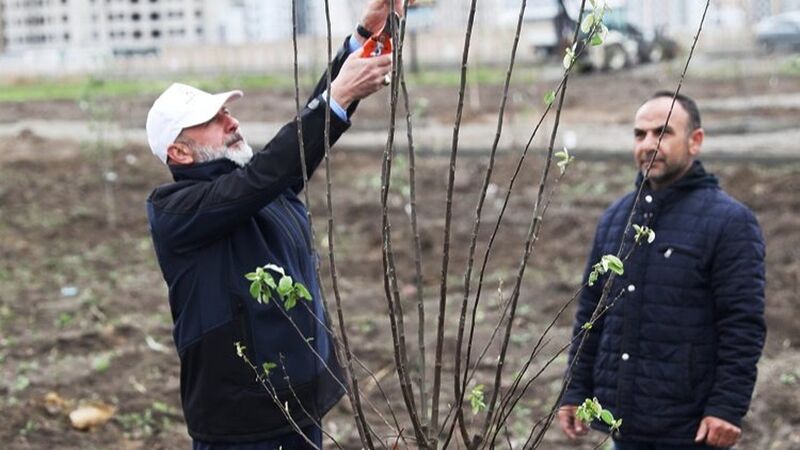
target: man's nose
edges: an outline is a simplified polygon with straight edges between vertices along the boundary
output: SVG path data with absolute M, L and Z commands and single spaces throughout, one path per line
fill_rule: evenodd
M 226 133 L 230 133 L 235 131 L 238 129 L 239 125 L 239 121 L 234 117 L 230 115 L 226 115 L 225 117 L 224 115 L 224 128 Z
M 647 151 L 655 151 L 658 145 L 659 137 L 658 133 L 652 132 L 648 132 L 644 138 L 641 143 L 643 149 Z

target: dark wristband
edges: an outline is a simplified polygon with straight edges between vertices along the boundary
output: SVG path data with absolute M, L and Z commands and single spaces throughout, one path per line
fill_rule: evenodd
M 356 30 L 357 34 L 365 39 L 368 39 L 372 37 L 372 33 L 359 23 L 356 28 Z

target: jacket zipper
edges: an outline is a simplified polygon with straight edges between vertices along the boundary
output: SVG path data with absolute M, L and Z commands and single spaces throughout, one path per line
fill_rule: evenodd
M 291 231 L 278 214 L 266 208 L 268 213 L 283 231 L 286 234 L 297 252 L 299 253 L 300 245 L 297 241 L 296 237 Z
M 306 249 L 309 253 L 311 250 L 311 245 L 310 238 L 295 215 L 296 214 L 291 208 L 283 195 L 279 197 L 281 204 L 291 218 L 293 222 L 302 235 L 306 245 L 307 245 Z

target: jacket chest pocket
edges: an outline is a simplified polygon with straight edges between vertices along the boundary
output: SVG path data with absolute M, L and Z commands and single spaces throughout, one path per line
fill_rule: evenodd
M 704 256 L 702 250 L 685 244 L 673 243 L 663 243 L 657 247 L 655 256 L 651 260 L 658 269 L 659 280 L 667 284 L 676 286 L 689 287 L 702 285 L 706 279 L 705 271 L 703 267 Z

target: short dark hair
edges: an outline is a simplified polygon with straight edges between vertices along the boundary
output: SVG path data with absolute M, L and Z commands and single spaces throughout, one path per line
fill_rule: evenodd
M 648 100 L 648 101 L 663 97 L 670 98 L 675 97 L 676 100 L 688 114 L 689 118 L 688 127 L 689 132 L 693 131 L 701 127 L 701 118 L 699 110 L 694 100 L 683 94 L 678 93 L 676 96 L 674 91 L 662 90 L 654 93 Z

